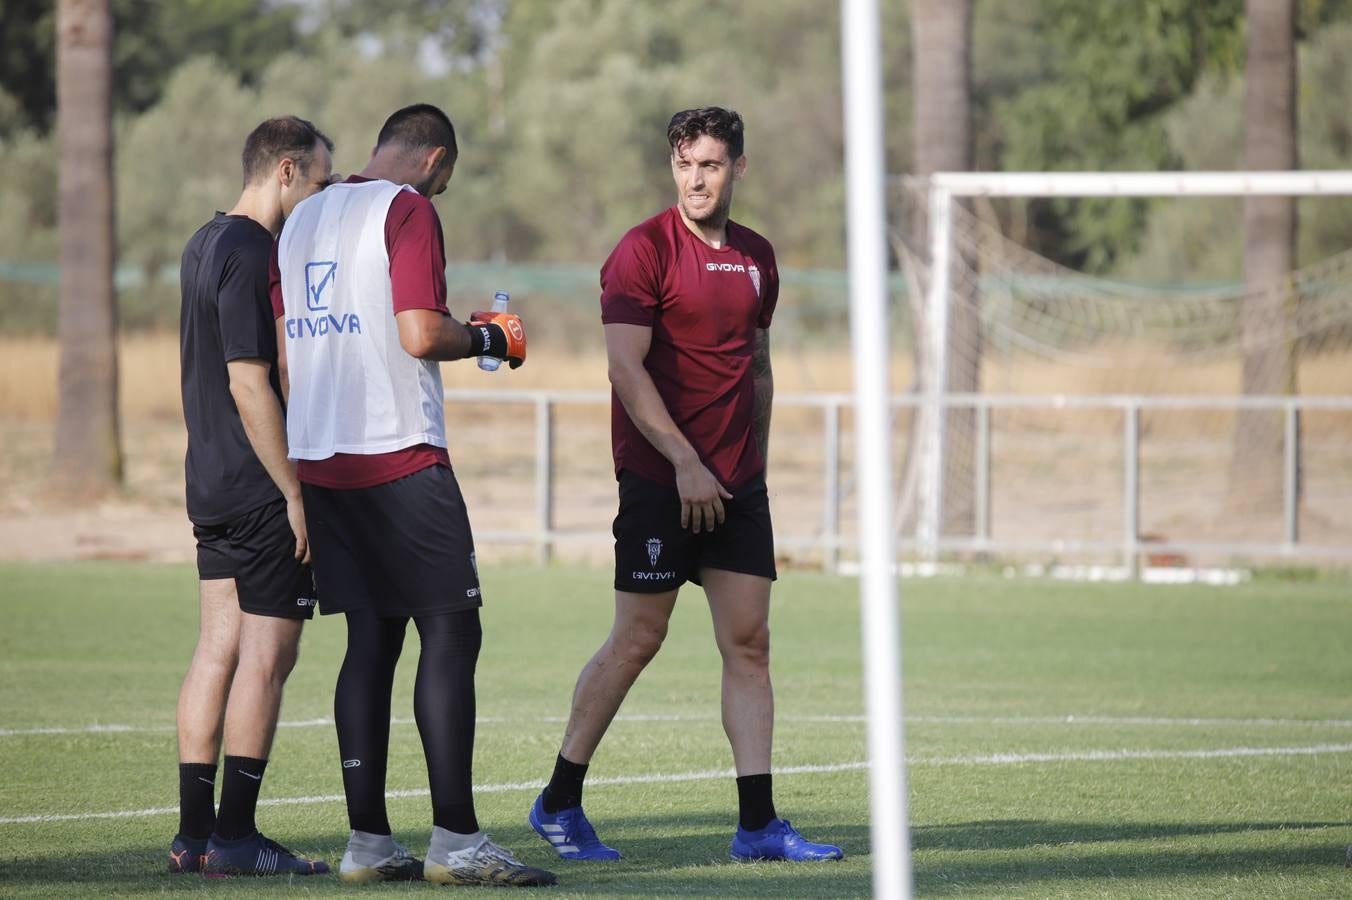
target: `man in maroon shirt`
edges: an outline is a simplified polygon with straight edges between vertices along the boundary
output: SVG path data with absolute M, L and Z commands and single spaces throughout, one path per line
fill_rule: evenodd
M 335 692 L 335 716 L 351 835 L 339 872 L 345 882 L 417 879 L 453 884 L 543 885 L 555 883 L 553 874 L 525 865 L 479 830 L 471 782 L 475 719 L 474 676 L 482 635 L 478 610 L 482 603 L 469 518 L 447 453 L 439 362 L 489 355 L 518 367 L 525 358 L 525 334 L 518 316 L 476 312 L 468 324 L 459 323 L 447 310 L 444 245 L 439 218 L 430 198 L 446 190 L 458 154 L 450 119 L 438 108 L 419 103 L 396 112 L 384 123 L 366 169 L 296 209 L 279 239 L 272 267 L 272 300 L 289 404 L 288 439 L 301 485 L 321 613 L 345 613 L 349 643 Z M 421 640 L 413 708 L 428 769 L 434 828 L 424 865 L 393 840 L 385 792 L 393 677 L 411 618 Z
M 612 440 L 620 507 L 614 523 L 616 612 L 610 636 L 580 673 L 561 750 L 550 782 L 530 810 L 529 823 L 564 859 L 617 860 L 619 853 L 599 841 L 580 804 L 589 761 L 632 684 L 661 647 L 681 584 L 691 581 L 704 587 L 723 664 L 722 713 L 738 776 L 739 824 L 730 849 L 735 859 L 841 859 L 839 847 L 809 842 L 774 811 L 770 775 L 773 696 L 769 674 L 769 599 L 776 566 L 764 471 L 772 393 L 768 332 L 779 292 L 774 252 L 766 239 L 729 219 L 734 184 L 746 172 L 742 119 L 734 112 L 712 107 L 677 112 L 667 128 L 678 204 L 628 231 L 601 269 L 601 303 L 612 386 Z

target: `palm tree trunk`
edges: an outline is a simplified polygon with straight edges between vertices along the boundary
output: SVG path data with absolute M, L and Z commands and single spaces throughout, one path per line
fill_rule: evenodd
M 56 490 L 72 498 L 94 498 L 119 485 L 122 469 L 117 406 L 116 301 L 113 283 L 114 255 L 111 94 L 112 62 L 112 26 L 108 0 L 59 0 L 57 12 L 57 72 L 60 161 L 58 216 L 60 236 L 60 346 L 59 405 L 53 472 Z
M 1245 395 L 1289 393 L 1295 391 L 1296 371 L 1291 325 L 1294 312 L 1290 303 L 1289 274 L 1293 267 L 1297 225 L 1295 200 L 1291 197 L 1249 197 L 1244 206 L 1245 248 L 1244 269 L 1245 291 L 1241 316 L 1243 354 L 1242 391 Z M 1248 32 L 1246 83 L 1247 98 L 1246 167 L 1252 170 L 1289 170 L 1298 167 L 1295 24 L 1296 0 L 1247 0 Z M 1247 410 L 1237 415 L 1230 471 L 1230 501 L 1231 508 L 1270 512 L 1281 509 L 1284 442 L 1283 414 L 1277 411 Z
M 972 0 L 915 0 L 912 5 L 915 175 L 925 177 L 935 172 L 971 170 L 973 157 L 970 117 Z M 975 413 L 970 409 L 949 409 L 945 418 L 942 534 L 965 535 L 974 533 Z M 970 282 L 958 274 L 968 269 L 954 247 L 954 267 L 949 296 L 946 389 L 955 393 L 980 391 L 981 356 L 980 325 Z M 928 246 L 927 230 L 922 223 L 913 230 L 921 246 Z M 916 348 L 920 348 L 924 323 L 916 322 Z M 922 365 L 923 353 L 917 351 L 917 365 Z

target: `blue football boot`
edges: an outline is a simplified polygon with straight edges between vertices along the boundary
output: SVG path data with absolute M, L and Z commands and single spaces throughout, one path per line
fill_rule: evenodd
M 843 851 L 837 846 L 813 843 L 807 840 L 785 819 L 776 818 L 758 831 L 746 831 L 739 826 L 731 844 L 731 855 L 734 860 L 745 861 L 772 860 L 804 861 L 834 860 L 843 858 Z
M 325 861 L 302 858 L 256 831 L 252 836 L 229 842 L 213 834 L 209 840 L 202 867 L 203 876 L 210 877 L 288 875 L 308 875 L 327 874 L 331 869 Z
M 202 860 L 205 855 L 208 841 L 204 839 L 195 839 L 179 834 L 174 837 L 169 853 L 168 873 L 173 874 L 198 874 L 201 869 Z
M 540 794 L 531 809 L 527 820 L 536 832 L 552 846 L 561 858 L 570 860 L 613 861 L 621 858 L 621 853 L 603 844 L 598 838 L 591 824 L 580 806 L 564 809 L 554 813 L 545 812 Z

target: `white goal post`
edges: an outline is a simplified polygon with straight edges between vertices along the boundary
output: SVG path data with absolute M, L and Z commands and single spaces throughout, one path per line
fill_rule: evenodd
M 1027 198 L 1032 197 L 1207 197 L 1352 195 L 1352 171 L 1273 171 L 1269 172 L 946 172 L 902 181 L 925 192 L 928 215 L 929 278 L 924 301 L 924 340 L 923 369 L 918 373 L 921 397 L 917 410 L 920 472 L 917 488 L 917 541 L 922 557 L 933 561 L 939 554 L 944 512 L 944 441 L 948 388 L 946 375 L 949 364 L 949 304 L 955 200 L 965 197 Z
M 890 414 L 888 394 L 886 211 L 881 48 L 878 0 L 841 0 L 841 37 L 847 195 L 847 235 L 851 340 L 856 403 L 857 471 L 862 487 L 859 509 L 860 599 L 869 758 L 871 861 L 874 896 L 886 900 L 908 900 L 913 895 L 905 769 L 900 634 L 900 594 L 895 580 L 890 471 Z

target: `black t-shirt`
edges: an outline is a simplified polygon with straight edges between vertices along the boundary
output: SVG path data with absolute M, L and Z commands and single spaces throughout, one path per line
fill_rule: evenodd
M 270 381 L 280 401 L 275 327 L 268 290 L 268 269 L 273 240 L 269 232 L 252 218 L 220 214 L 196 232 L 186 245 L 181 262 L 181 385 L 188 444 L 185 467 L 187 509 L 190 520 L 199 525 L 223 524 L 263 504 L 282 496 L 250 445 L 230 390 L 227 362 L 240 359 L 261 359 L 271 364 Z

